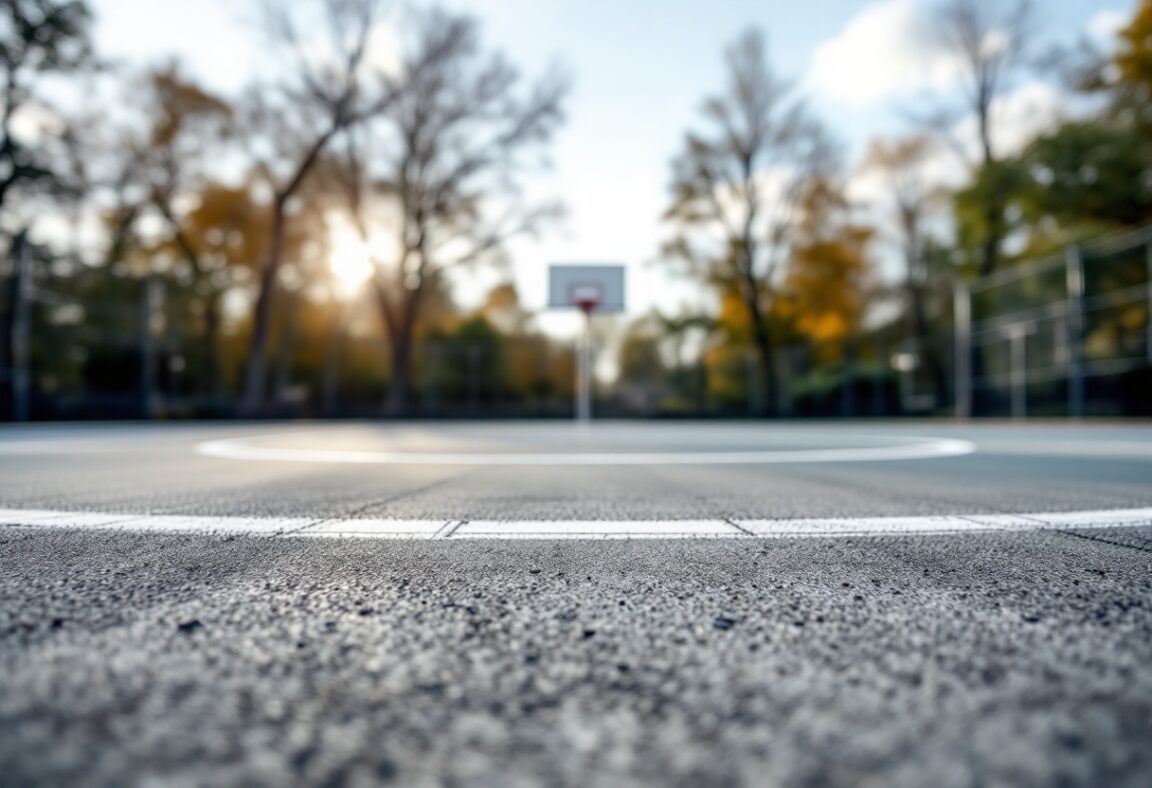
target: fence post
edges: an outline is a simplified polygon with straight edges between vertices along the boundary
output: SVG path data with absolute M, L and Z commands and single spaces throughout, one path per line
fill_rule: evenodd
M 876 360 L 873 371 L 872 413 L 878 417 L 884 415 L 885 410 L 884 405 L 885 368 L 886 368 L 885 350 L 883 342 L 877 342 L 876 349 Z
M 474 415 L 478 412 L 480 387 L 479 379 L 482 349 L 476 342 L 468 343 L 467 352 L 468 382 L 467 386 L 468 398 L 468 410 L 470 414 Z
M 12 285 L 14 297 L 12 305 L 14 309 L 11 340 L 11 383 L 13 419 L 18 422 L 28 421 L 30 414 L 30 311 L 29 283 L 30 277 L 28 232 L 25 228 L 17 234 L 14 241 L 15 269 Z
M 1146 322 L 1146 354 L 1149 360 L 1152 361 L 1152 235 L 1148 235 L 1145 240 L 1146 245 L 1145 249 L 1147 281 L 1147 300 L 1148 316 Z
M 854 379 L 855 375 L 854 354 L 854 347 L 850 340 L 845 343 L 843 350 L 843 359 L 841 367 L 841 396 L 840 409 L 842 418 L 851 418 L 854 414 L 855 407 L 854 398 Z
M 776 401 L 772 403 L 767 403 L 765 407 L 780 417 L 791 417 L 794 413 L 793 380 L 795 347 L 789 346 L 779 350 L 773 354 L 773 373 L 775 377 L 774 396 Z
M 425 344 L 425 362 L 423 372 L 422 390 L 423 394 L 423 411 L 426 416 L 433 416 L 436 403 L 436 384 L 439 372 L 438 354 L 439 350 L 437 342 L 430 339 Z
M 972 346 L 971 327 L 971 295 L 968 285 L 959 281 L 954 288 L 954 366 L 955 412 L 956 418 L 964 420 L 970 418 L 972 413 L 973 387 L 971 361 Z
M 744 356 L 746 371 L 746 398 L 749 416 L 756 416 L 760 411 L 759 399 L 760 389 L 760 384 L 758 372 L 758 365 L 754 349 L 746 348 Z
M 1010 327 L 1008 337 L 1009 341 L 1010 363 L 1011 411 L 1013 420 L 1023 420 L 1026 416 L 1027 395 L 1026 338 L 1029 332 L 1028 327 L 1021 323 Z
M 1070 417 L 1078 419 L 1084 416 L 1084 369 L 1083 350 L 1084 328 L 1084 281 L 1082 256 L 1079 247 L 1074 245 L 1067 247 L 1065 254 L 1067 298 L 1066 306 L 1067 328 L 1069 336 L 1068 393 L 1069 398 L 1068 411 Z

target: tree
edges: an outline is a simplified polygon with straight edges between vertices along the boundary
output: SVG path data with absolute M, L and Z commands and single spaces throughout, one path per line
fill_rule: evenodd
M 1139 226 L 1152 221 L 1152 0 L 1142 0 L 1129 22 L 1120 29 L 1106 53 L 1085 39 L 1077 51 L 1056 50 L 1050 58 L 1054 65 L 1072 63 L 1064 69 L 1073 88 L 1105 100 L 1102 111 L 1093 117 L 1066 122 L 1038 136 L 1010 163 L 1022 185 L 1013 199 L 1021 222 L 1030 232 L 1028 251 L 1033 254 L 1050 253 L 1061 246 L 1107 232 Z
M 279 72 L 284 75 L 279 83 L 268 89 L 254 88 L 247 100 L 250 146 L 257 161 L 255 172 L 264 180 L 271 195 L 269 228 L 265 254 L 260 269 L 244 383 L 244 411 L 257 412 L 263 404 L 266 390 L 270 320 L 295 197 L 329 145 L 343 132 L 389 106 L 394 96 L 387 90 L 369 96 L 365 78 L 365 62 L 371 33 L 380 16 L 384 0 L 319 0 L 304 5 L 305 10 L 322 15 L 322 27 L 327 34 L 327 42 L 301 38 L 303 28 L 315 26 L 316 20 L 297 15 L 300 4 L 267 2 L 265 20 L 278 51 L 289 60 Z
M 410 383 L 413 340 L 428 289 L 456 268 L 503 261 L 509 238 L 534 231 L 558 212 L 555 204 L 527 202 L 520 194 L 520 182 L 533 154 L 546 146 L 562 121 L 567 80 L 554 72 L 532 85 L 524 85 L 521 73 L 500 54 L 485 52 L 476 20 L 435 10 L 418 17 L 415 40 L 396 77 L 390 78 L 395 103 L 351 139 L 345 182 L 352 212 L 374 262 L 373 292 L 388 336 L 392 360 L 392 378 L 386 410 L 395 415 L 405 410 Z
M 1087 66 L 1079 76 L 1078 87 L 1088 91 L 1103 93 L 1109 97 L 1109 116 L 1120 123 L 1143 128 L 1146 133 L 1152 133 L 1152 0 L 1141 0 L 1131 20 L 1118 32 L 1115 48 L 1110 54 L 1091 57 Z
M 181 74 L 179 68 L 174 64 L 148 74 L 145 111 L 150 123 L 135 155 L 142 161 L 146 205 L 162 217 L 167 233 L 150 247 L 152 251 L 165 251 L 186 266 L 190 284 L 188 290 L 198 303 L 194 307 L 202 321 L 200 357 L 205 361 L 202 369 L 212 391 L 219 396 L 224 393 L 224 370 L 220 344 L 221 322 L 221 302 L 224 292 L 233 282 L 233 267 L 252 266 L 253 254 L 258 254 L 261 228 L 255 205 L 247 189 L 227 187 L 210 181 L 208 160 L 221 156 L 221 147 L 232 134 L 234 114 L 230 105 Z
M 701 346 L 716 326 L 715 318 L 706 314 L 690 313 L 669 316 L 657 312 L 655 316 L 663 335 L 668 338 L 669 352 L 674 386 L 683 394 L 689 388 L 687 378 L 689 373 L 685 368 L 685 345 L 694 336 Z
M 871 144 L 863 168 L 878 172 L 885 180 L 889 188 L 900 250 L 904 265 L 904 289 L 907 302 L 906 311 L 910 336 L 925 340 L 931 333 L 928 312 L 928 300 L 931 281 L 927 250 L 931 242 L 926 233 L 925 223 L 929 212 L 942 196 L 940 189 L 931 185 L 926 169 L 934 149 L 933 141 L 923 134 L 888 142 L 877 140 Z M 947 377 L 942 359 L 931 343 L 924 343 L 920 352 L 939 401 L 947 397 Z
M 23 186 L 51 181 L 58 173 L 43 151 L 31 140 L 21 139 L 14 124 L 21 112 L 45 109 L 36 93 L 37 81 L 46 75 L 74 73 L 92 62 L 89 34 L 91 15 L 83 0 L 9 0 L 0 7 L 0 114 L 0 213 L 8 207 L 13 190 Z
M 1005 211 L 1011 194 L 1010 181 L 1000 163 L 1000 154 L 995 145 L 995 103 L 1013 84 L 1013 80 L 1029 61 L 1029 34 L 1035 29 L 1031 0 L 944 0 L 936 15 L 938 36 L 943 46 L 954 55 L 963 73 L 963 94 L 959 107 L 944 107 L 928 119 L 930 125 L 950 139 L 951 132 L 963 113 L 974 115 L 977 124 L 979 153 L 975 160 L 965 156 L 976 177 L 974 182 L 979 191 L 978 199 L 982 205 L 979 271 L 981 275 L 991 274 L 999 265 L 1003 240 L 1007 234 Z
M 626 329 L 618 351 L 618 362 L 619 370 L 616 389 L 636 407 L 648 411 L 658 406 L 667 388 L 668 374 L 661 352 L 663 321 L 654 313 L 630 323 Z
M 707 131 L 687 133 L 684 149 L 673 164 L 673 200 L 665 216 L 677 226 L 677 235 L 666 249 L 671 256 L 689 262 L 690 268 L 726 292 L 738 293 L 747 315 L 760 364 L 764 411 L 771 412 L 775 401 L 774 342 L 768 316 L 778 289 L 803 183 L 816 171 L 834 159 L 826 136 L 788 86 L 772 72 L 766 58 L 766 43 L 761 33 L 750 29 L 727 50 L 728 84 L 724 93 L 706 99 L 702 109 Z
M 10 232 L 11 255 L 14 259 L 28 243 L 28 216 L 11 216 L 14 206 L 26 205 L 33 190 L 48 188 L 59 190 L 62 184 L 59 162 L 66 159 L 51 147 L 63 135 L 45 134 L 40 140 L 27 138 L 18 133 L 17 122 L 23 114 L 49 113 L 37 91 L 38 84 L 44 76 L 72 73 L 92 62 L 89 32 L 91 16 L 83 0 L 6 0 L 0 7 L 0 172 L 0 231 Z M 16 316 L 22 310 L 22 296 L 14 286 L 8 289 L 0 316 L 0 370 L 5 371 L 12 367 L 16 356 L 15 339 Z M 12 376 L 12 397 L 15 402 L 16 378 Z
M 226 293 L 245 279 L 255 268 L 262 256 L 267 236 L 267 210 L 255 198 L 248 185 L 232 186 L 214 182 L 204 183 L 197 191 L 182 195 L 189 208 L 173 219 L 169 232 L 155 242 L 144 247 L 144 253 L 165 255 L 184 264 L 190 285 L 181 289 L 181 294 L 190 300 L 190 315 L 201 325 L 200 346 L 196 354 L 200 363 L 193 369 L 202 379 L 204 389 L 219 397 L 225 395 L 228 376 L 225 369 L 223 339 L 223 303 Z
M 518 292 L 513 282 L 504 282 L 492 288 L 487 295 L 481 311 L 485 319 L 505 335 L 522 335 L 526 333 L 530 317 L 521 304 Z
M 226 186 L 213 180 L 212 162 L 224 158 L 234 138 L 234 110 L 228 102 L 200 86 L 173 62 L 124 81 L 124 103 L 137 109 L 112 123 L 102 123 L 85 136 L 86 149 L 81 170 L 90 204 L 100 207 L 107 238 L 100 262 L 108 274 L 126 268 L 138 276 L 168 275 L 175 285 L 166 295 L 166 310 L 174 320 L 187 315 L 200 331 L 190 352 L 192 362 L 188 378 L 223 397 L 224 375 L 220 343 L 223 293 L 237 282 L 232 266 L 252 268 L 250 255 L 256 253 L 262 228 L 253 214 L 258 208 L 247 188 Z
M 1019 156 L 1019 165 L 1028 177 L 1015 202 L 1023 218 L 1033 230 L 1035 246 L 1037 236 L 1043 239 L 1045 248 L 1032 250 L 1039 252 L 1106 232 L 1152 223 L 1152 140 L 1138 128 L 1106 119 L 1067 123 L 1035 139 Z
M 853 223 L 851 209 L 840 184 L 825 176 L 812 178 L 805 183 L 800 198 L 800 215 L 784 285 L 786 304 L 784 309 L 799 332 L 817 344 L 840 350 L 860 329 L 872 284 L 872 265 L 868 250 L 874 234 L 873 229 Z

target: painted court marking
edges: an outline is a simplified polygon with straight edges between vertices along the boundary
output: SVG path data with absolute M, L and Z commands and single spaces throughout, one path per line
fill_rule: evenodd
M 0 509 L 0 527 L 39 529 L 49 528 L 163 533 L 248 535 L 278 538 L 354 538 L 420 540 L 538 539 L 561 540 L 721 538 L 812 538 L 1009 532 L 1147 526 L 1152 525 L 1152 507 L 1131 509 L 1017 514 L 982 514 L 854 518 L 625 521 L 484 521 L 439 519 L 413 520 L 220 517 L 172 515 L 153 515 L 13 509 Z
M 906 436 L 912 443 L 894 446 L 851 448 L 752 451 L 562 453 L 538 452 L 404 452 L 263 447 L 249 444 L 257 437 L 208 441 L 197 444 L 195 450 L 199 455 L 236 460 L 323 463 L 428 465 L 542 466 L 772 464 L 783 463 L 855 462 L 928 459 L 959 456 L 976 452 L 977 446 L 970 441 L 946 438 Z

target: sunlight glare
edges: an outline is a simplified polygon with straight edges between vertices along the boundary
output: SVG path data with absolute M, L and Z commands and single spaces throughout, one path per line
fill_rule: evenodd
M 331 251 L 329 266 L 338 287 L 344 295 L 350 295 L 359 290 L 372 274 L 372 265 L 371 256 L 367 246 L 352 229 L 344 227 L 339 227 L 332 230 Z

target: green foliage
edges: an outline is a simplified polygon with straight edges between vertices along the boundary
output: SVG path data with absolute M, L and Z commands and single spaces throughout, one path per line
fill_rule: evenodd
M 58 158 L 47 153 L 43 142 L 34 143 L 20 139 L 13 129 L 13 120 L 22 108 L 37 100 L 37 79 L 44 74 L 73 72 L 91 62 L 89 31 L 92 16 L 83 0 L 5 0 L 0 6 L 0 102 L 0 209 L 9 204 L 14 189 L 32 184 L 63 188 Z
M 1037 138 L 1020 157 L 1029 179 L 1018 200 L 1026 221 L 1055 228 L 1083 227 L 1092 232 L 1137 226 L 1152 221 L 1152 140 L 1135 127 L 1102 120 L 1066 123 L 1054 131 Z
M 1119 31 L 1112 55 L 1102 59 L 1082 77 L 1080 86 L 1087 90 L 1104 93 L 1109 99 L 1109 115 L 1114 118 L 1143 128 L 1146 132 L 1152 130 L 1152 0 L 1142 0 L 1129 23 Z
M 632 323 L 626 331 L 617 355 L 619 368 L 617 389 L 636 404 L 642 407 L 653 407 L 664 397 L 669 380 L 668 373 L 661 355 L 661 346 L 662 335 L 660 322 L 649 317 Z
M 1129 24 L 1119 32 L 1111 56 L 1100 58 L 1081 78 L 1081 87 L 1106 98 L 1104 109 L 1097 116 L 1065 122 L 1034 139 L 1018 156 L 983 170 L 954 197 L 959 247 L 971 254 L 976 240 L 986 232 L 989 220 L 1000 221 L 1005 231 L 1026 234 L 1025 256 L 1049 253 L 1068 243 L 1079 242 L 1107 232 L 1142 226 L 1152 221 L 1152 0 L 1143 0 Z M 989 199 L 1006 195 L 1006 211 L 994 216 L 986 210 Z
M 433 336 L 437 355 L 436 360 L 426 359 L 425 374 L 436 378 L 433 382 L 441 398 L 450 403 L 474 402 L 479 399 L 491 399 L 502 394 L 504 379 L 505 338 L 483 315 L 475 314 L 460 321 L 453 329 Z M 480 382 L 487 384 L 480 391 Z
M 0 17 L 4 22 L 0 29 L 0 65 L 7 73 L 22 76 L 28 73 L 69 72 L 85 66 L 90 62 L 92 53 L 89 32 L 92 16 L 84 0 L 5 0 L 0 5 Z
M 962 266 L 969 271 L 977 271 L 983 262 L 983 245 L 991 232 L 1002 238 L 1018 228 L 1019 223 L 1010 208 L 1012 201 L 1018 197 L 1028 184 L 1028 173 L 1018 160 L 1010 159 L 994 162 L 976 171 L 971 181 L 953 195 L 953 206 L 957 253 Z

